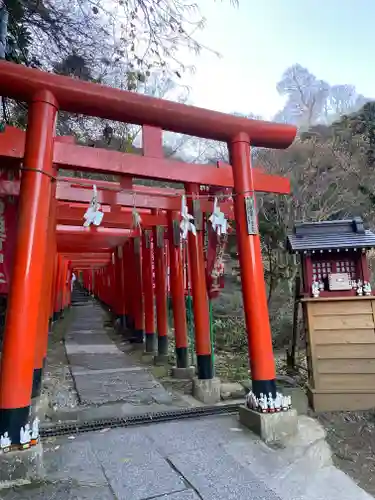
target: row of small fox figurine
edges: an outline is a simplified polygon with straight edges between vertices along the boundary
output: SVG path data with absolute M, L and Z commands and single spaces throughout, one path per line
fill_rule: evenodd
M 285 396 L 278 392 L 277 391 L 275 399 L 270 392 L 268 395 L 261 393 L 258 399 L 252 391 L 246 396 L 246 403 L 249 408 L 262 412 L 273 412 L 286 411 L 291 409 L 292 405 L 291 396 Z
M 30 445 L 31 442 L 36 442 L 39 438 L 39 425 L 40 421 L 37 417 L 33 420 L 32 429 L 28 423 L 24 426 L 26 427 L 21 427 L 20 432 L 20 443 L 21 447 Z M 3 451 L 9 450 L 12 445 L 11 440 L 7 431 L 0 438 L 0 449 Z

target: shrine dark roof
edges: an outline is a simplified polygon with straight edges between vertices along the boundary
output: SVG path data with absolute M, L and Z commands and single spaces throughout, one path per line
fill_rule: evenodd
M 375 248 L 375 233 L 365 229 L 361 218 L 356 218 L 352 220 L 346 220 L 300 223 L 296 223 L 293 233 L 288 235 L 287 240 L 287 247 L 290 252 L 299 252 L 307 250 L 353 249 L 356 248 L 360 249 L 365 248 Z

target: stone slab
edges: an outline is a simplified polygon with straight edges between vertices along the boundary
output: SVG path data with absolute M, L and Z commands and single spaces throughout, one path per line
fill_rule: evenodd
M 242 466 L 234 459 L 230 456 L 222 452 L 215 452 L 215 450 L 206 449 L 201 444 L 200 448 L 186 452 L 182 452 L 169 457 L 169 459 L 173 465 L 199 493 L 203 500 L 237 500 L 241 499 L 262 500 L 279 500 L 279 497 L 262 482 L 257 479 L 251 472 Z
M 89 322 L 94 323 L 108 318 L 107 314 L 103 311 L 97 310 L 94 309 L 96 308 L 87 308 L 83 309 L 80 309 L 80 310 L 76 312 L 75 317 L 72 318 L 72 324 L 75 323 L 75 324 L 80 323 Z
M 135 404 L 145 403 L 173 401 L 172 399 L 161 385 L 146 371 L 136 371 L 119 372 L 102 374 L 82 375 L 74 375 L 77 390 L 82 404 L 101 404 L 112 401 L 118 401 L 131 402 Z
M 286 411 L 271 413 L 263 413 L 250 409 L 245 406 L 241 406 L 239 409 L 239 414 L 240 422 L 249 429 L 256 433 L 265 443 L 282 443 L 291 437 L 297 434 L 298 428 L 298 416 L 297 411 L 293 409 Z
M 144 429 L 117 429 L 106 433 L 101 436 L 96 435 L 92 443 L 94 452 L 102 466 L 106 476 L 116 497 L 120 499 L 139 500 L 154 498 L 171 493 L 184 491 L 188 488 L 180 475 L 173 470 L 165 459 L 153 448 L 152 443 L 144 434 Z
M 74 342 L 75 344 L 82 345 L 115 345 L 113 341 L 110 339 L 106 333 L 92 333 L 90 334 L 68 334 L 66 337 L 66 342 L 71 343 L 69 342 Z
M 89 329 L 70 329 L 69 331 L 69 335 L 91 334 L 95 332 L 95 330 Z
M 88 329 L 101 327 L 102 329 L 105 322 L 106 321 L 104 317 L 103 318 L 99 318 L 95 320 L 91 320 L 89 319 L 85 320 L 81 317 L 79 321 L 73 321 L 69 324 L 72 329 Z
M 104 356 L 101 354 L 71 354 L 68 356 L 71 368 L 73 374 L 78 371 L 98 370 L 111 369 L 120 369 L 131 366 L 131 360 L 118 350 L 117 353 L 112 354 L 109 356 Z
M 74 485 L 67 483 L 57 483 L 53 484 L 47 483 L 37 483 L 26 487 L 9 490 L 2 492 L 2 496 L 0 498 L 3 500 L 115 500 L 108 486 L 86 486 Z
M 214 453 L 222 454 L 222 447 L 228 442 L 232 443 L 236 439 L 244 440 L 244 432 L 236 432 L 231 429 L 241 428 L 235 415 L 230 416 L 222 415 L 224 416 L 198 418 L 157 424 L 153 426 L 148 426 L 143 429 L 144 434 L 150 438 L 155 444 L 156 448 L 162 454 L 166 456 L 177 454 L 183 450 L 185 453 L 202 447 Z M 249 433 L 245 430 L 246 434 L 254 435 Z
M 66 481 L 95 486 L 106 485 L 107 483 L 101 467 L 93 451 L 89 441 L 80 441 L 74 440 L 70 441 L 61 439 L 57 443 L 51 444 L 46 444 L 44 450 L 44 457 L 46 477 L 51 481 Z
M 73 324 L 71 325 L 71 329 L 72 331 L 81 330 L 93 330 L 91 331 L 100 333 L 105 329 L 104 322 L 99 322 L 95 324 L 93 323 L 89 323 L 85 324 L 81 323 L 75 325 Z
M 92 375 L 93 371 L 97 374 L 108 374 L 125 372 L 134 371 L 145 371 L 145 367 L 133 366 L 131 367 L 120 368 L 112 369 L 106 369 L 88 370 L 76 371 L 75 370 L 74 375 Z
M 102 345 L 81 345 L 70 342 L 65 344 L 65 345 L 68 356 L 74 354 L 117 354 L 121 352 L 114 344 Z

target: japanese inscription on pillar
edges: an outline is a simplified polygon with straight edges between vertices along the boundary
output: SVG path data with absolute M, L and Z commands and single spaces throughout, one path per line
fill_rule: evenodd
M 146 249 L 150 249 L 151 247 L 151 231 L 149 230 L 145 230 L 144 233 L 145 243 L 145 247 Z
M 163 248 L 164 246 L 164 228 L 161 226 L 157 226 L 156 230 L 156 234 L 157 238 L 156 244 L 158 248 Z
M 200 200 L 198 199 L 193 199 L 192 202 L 193 213 L 192 214 L 194 218 L 194 224 L 197 230 L 199 230 L 199 231 L 203 229 L 203 217 L 200 204 Z
M 179 247 L 180 246 L 181 238 L 181 234 L 179 221 L 175 219 L 172 223 L 172 230 L 173 234 L 172 235 L 173 239 L 173 243 L 175 247 Z
M 255 206 L 255 195 L 251 195 L 253 196 L 245 197 L 245 200 L 244 198 L 246 216 L 247 224 L 247 231 L 249 235 L 254 235 L 258 234 L 258 229 L 257 216 Z

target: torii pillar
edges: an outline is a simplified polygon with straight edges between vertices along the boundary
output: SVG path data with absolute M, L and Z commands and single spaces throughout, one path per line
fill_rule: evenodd
M 132 293 L 134 312 L 134 330 L 132 336 L 129 340 L 134 343 L 143 343 L 144 339 L 144 307 L 143 298 L 142 275 L 142 253 L 141 236 L 139 235 L 131 239 L 132 259 L 131 263 L 132 263 L 134 267 L 133 271 L 134 283 L 131 285 L 134 287 Z
M 145 324 L 145 349 L 146 353 L 154 353 L 156 348 L 155 323 L 153 276 L 152 255 L 153 250 L 152 245 L 152 231 L 147 229 L 143 231 L 142 240 L 142 279 L 144 300 Z
M 39 304 L 44 276 L 44 261 L 47 243 L 49 213 L 53 167 L 54 130 L 58 105 L 53 95 L 48 91 L 40 91 L 34 97 L 29 105 L 28 122 L 19 204 L 17 234 L 17 241 L 14 254 L 12 277 L 10 286 L 1 366 L 0 387 L 0 435 L 8 433 L 13 446 L 17 447 L 21 445 L 20 429 L 28 423 L 29 418 L 34 370 L 36 339 L 38 334 L 39 314 Z
M 202 214 L 199 203 L 199 185 L 188 183 L 185 187 L 188 196 L 187 203 L 189 208 L 189 212 L 194 218 L 194 223 L 196 227 L 196 236 L 189 232 L 188 237 L 189 266 L 190 270 L 195 330 L 195 347 L 196 351 L 198 379 L 203 380 L 212 380 L 214 375 L 210 334 L 210 326 L 209 307 L 206 284 L 205 267 L 203 247 L 202 222 Z
M 180 218 L 179 212 L 169 211 L 168 216 L 168 235 L 170 266 L 170 286 L 172 301 L 173 317 L 174 321 L 175 339 L 176 367 L 174 370 L 174 375 L 181 373 L 186 373 L 189 364 L 188 353 L 188 338 L 187 331 L 186 310 L 184 280 L 184 272 L 181 251 Z
M 45 364 L 47 355 L 49 331 L 49 320 L 51 305 L 51 299 L 53 283 L 53 277 L 56 258 L 56 182 L 52 184 L 47 239 L 47 245 L 45 254 L 44 265 L 45 273 L 42 285 L 42 291 L 39 309 L 38 327 L 36 343 L 35 360 L 32 393 L 32 399 L 40 396 L 42 384 L 43 371 Z M 54 169 L 54 176 L 57 173 Z
M 276 378 L 275 363 L 273 353 L 272 338 L 269 320 L 262 256 L 255 203 L 255 194 L 250 149 L 250 139 L 248 135 L 240 132 L 228 145 L 234 180 L 234 206 L 237 231 L 237 239 L 243 298 L 243 306 L 247 330 L 248 344 L 253 393 L 258 399 L 261 393 L 267 396 L 271 393 L 274 399 L 276 395 Z

